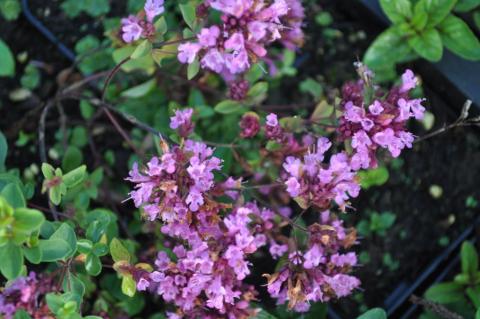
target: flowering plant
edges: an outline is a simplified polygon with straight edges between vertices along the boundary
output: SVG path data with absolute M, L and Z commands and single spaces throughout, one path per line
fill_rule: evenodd
M 355 271 L 362 265 L 355 249 L 362 242 L 346 216 L 355 213 L 356 198 L 361 196 L 367 174 L 382 167 L 382 163 L 413 147 L 416 137 L 409 129 L 409 122 L 424 119 L 425 99 L 418 97 L 419 78 L 409 68 L 389 89 L 377 85 L 375 75 L 365 64 L 355 63 L 358 79 L 347 83 L 320 102 L 322 86 L 313 80 L 302 82 L 301 89 L 316 98 L 313 106 L 290 106 L 267 105 L 273 87 L 281 91 L 281 81 L 295 74 L 295 55 L 306 41 L 303 29 L 306 12 L 300 0 L 228 0 L 180 1 L 147 0 L 137 11 L 113 22 L 107 34 L 108 52 L 87 53 L 88 41 L 78 44 L 80 73 L 73 77 L 66 71 L 58 76 L 58 92 L 40 108 L 37 143 L 41 164 L 28 166 L 21 174 L 5 161 L 9 144 L 0 133 L 0 274 L 7 280 L 0 292 L 0 318 L 34 318 L 127 318 L 152 314 L 151 318 L 260 318 L 267 316 L 320 316 L 327 304 L 349 296 L 364 288 Z M 48 135 L 50 111 L 57 110 L 61 124 L 56 134 Z M 80 107 L 80 114 L 65 112 L 63 104 L 70 102 Z M 66 118 L 76 116 L 86 125 L 69 127 Z M 96 69 L 105 57 L 108 71 Z M 393 221 L 377 231 L 384 234 Z M 9 159 L 17 153 L 17 149 L 9 149 Z M 464 113 L 458 123 L 469 123 Z M 108 147 L 115 143 L 120 148 L 115 152 Z M 103 114 L 108 124 L 98 122 Z M 283 306 L 288 315 L 280 315 Z

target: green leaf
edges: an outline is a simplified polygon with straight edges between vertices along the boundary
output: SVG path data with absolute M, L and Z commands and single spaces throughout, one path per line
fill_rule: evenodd
M 152 45 L 147 38 L 146 40 L 144 40 L 137 46 L 133 52 L 130 57 L 135 60 L 136 59 L 146 56 L 150 54 L 152 49 Z
M 102 265 L 99 257 L 93 254 L 87 254 L 86 258 L 85 267 L 85 268 L 89 274 L 93 276 L 97 276 L 101 272 L 102 268 Z
M 479 308 L 476 312 L 475 317 L 475 319 L 480 319 L 480 310 Z
M 160 35 L 164 35 L 168 30 L 168 26 L 166 20 L 164 16 L 159 17 L 157 20 L 154 24 L 155 28 L 155 33 Z
M 183 19 L 192 30 L 195 29 L 196 11 L 194 4 L 190 2 L 189 3 L 183 4 L 179 4 Z
M 86 176 L 86 167 L 87 166 L 83 165 L 71 171 L 64 175 L 62 179 L 65 184 L 68 188 L 71 188 L 76 186 L 82 182 Z
M 110 7 L 109 0 L 83 0 L 82 3 L 83 1 L 84 10 L 90 15 L 94 17 L 97 17 L 101 15 L 106 14 L 110 11 Z
M 8 146 L 7 141 L 5 137 L 1 131 L 0 134 L 0 172 L 1 172 L 5 170 L 5 161 L 7 156 L 8 150 Z
M 477 11 L 473 13 L 473 17 L 475 24 L 478 29 L 480 29 L 480 10 Z
M 260 310 L 255 317 L 252 318 L 255 319 L 277 319 L 277 317 L 276 317 L 265 310 L 264 309 L 260 309 Z
M 269 86 L 267 82 L 262 81 L 255 84 L 251 87 L 247 93 L 247 98 L 249 99 L 249 103 L 252 104 L 260 104 L 267 96 L 268 88 Z
M 445 304 L 454 303 L 463 300 L 463 286 L 457 283 L 450 282 L 443 283 L 437 284 L 429 288 L 425 293 L 425 297 L 430 300 L 441 304 Z
M 326 319 L 327 317 L 327 313 L 328 307 L 326 303 L 317 302 L 312 304 L 311 304 L 310 308 L 308 312 L 304 314 L 304 319 Z
M 62 308 L 64 304 L 64 300 L 62 296 L 58 294 L 53 293 L 49 293 L 46 295 L 46 299 L 48 307 L 54 314 L 58 313 L 61 308 Z
M 134 98 L 138 98 L 142 97 L 146 95 L 153 89 L 156 87 L 156 82 L 155 78 L 153 78 L 139 85 L 133 87 L 122 92 L 121 95 L 123 97 Z
M 444 20 L 451 11 L 457 2 L 457 0 L 420 0 L 419 5 L 423 5 L 424 9 L 428 16 L 428 21 L 426 27 L 434 27 Z
M 97 256 L 103 256 L 109 253 L 109 247 L 104 243 L 98 242 L 93 245 L 92 253 Z
M 240 112 L 240 111 L 245 109 L 243 105 L 237 101 L 231 100 L 225 100 L 215 105 L 214 109 L 217 113 L 224 114 L 230 114 Z
M 51 179 L 54 177 L 54 173 L 55 169 L 50 164 L 46 163 L 42 163 L 41 170 L 45 178 L 46 179 L 50 180 Z
M 126 62 L 121 65 L 121 69 L 126 72 L 131 72 L 137 70 L 145 70 L 149 75 L 155 70 L 154 65 L 154 61 L 150 55 L 147 55 L 143 57 L 138 59 L 131 59 L 127 62 Z M 132 54 L 136 47 L 130 46 L 126 46 L 121 48 L 120 48 L 113 51 L 112 56 L 115 63 L 119 63 Z
M 415 5 L 414 12 L 414 13 L 410 23 L 417 31 L 421 31 L 426 27 L 428 20 L 428 15 L 425 8 L 424 4 L 420 2 L 419 2 Z
M 136 289 L 136 284 L 134 280 L 131 275 L 127 275 L 122 277 L 122 282 L 121 286 L 122 292 L 126 295 L 130 297 L 132 297 L 135 295 Z
M 412 14 L 411 4 L 410 0 L 380 0 L 380 4 L 383 10 L 389 19 L 395 24 L 399 23 L 404 22 L 410 18 Z
M 9 203 L 12 207 L 17 208 L 25 207 L 26 206 L 26 202 L 22 191 L 18 183 L 9 183 L 1 190 L 0 195 L 4 197 Z
M 40 82 L 40 73 L 38 69 L 34 64 L 30 62 L 25 68 L 24 73 L 22 76 L 20 80 L 21 86 L 30 90 L 37 88 Z
M 460 12 L 468 12 L 476 8 L 476 7 L 480 6 L 480 0 L 459 0 L 455 7 L 454 8 L 455 11 Z
M 75 276 L 70 272 L 68 272 L 63 282 L 63 290 L 66 292 L 70 293 L 72 297 L 68 299 L 70 300 L 74 300 L 78 305 L 82 305 L 83 297 L 85 293 L 85 285 L 79 278 Z
M 54 205 L 59 205 L 61 201 L 62 195 L 62 190 L 61 185 L 60 185 L 50 188 L 49 193 L 49 198 Z
M 32 319 L 32 318 L 25 310 L 21 309 L 20 309 L 16 311 L 14 316 L 13 319 Z
M 63 158 L 62 163 L 62 168 L 64 172 L 67 172 L 71 171 L 77 167 L 80 166 L 83 160 L 83 155 L 81 151 L 78 147 L 73 146 L 69 146 L 66 151 Z
M 480 42 L 476 36 L 466 23 L 461 19 L 453 15 L 449 15 L 446 19 L 441 22 L 438 26 L 439 31 L 444 45 L 451 51 L 465 59 L 476 61 L 480 60 Z
M 21 247 L 17 245 L 15 245 L 12 241 L 8 241 L 6 245 L 0 247 L 0 271 L 4 277 L 10 280 L 14 279 L 20 275 L 22 271 L 23 263 L 23 253 Z
M 188 65 L 187 72 L 187 76 L 188 80 L 190 80 L 194 78 L 198 73 L 200 69 L 200 64 L 198 59 L 196 57 L 195 59 L 192 63 Z
M 132 260 L 128 251 L 117 238 L 113 238 L 110 243 L 110 253 L 114 262 L 125 261 L 129 262 Z
M 266 149 L 267 150 L 271 152 L 280 150 L 282 148 L 282 144 L 279 143 L 275 141 L 268 141 L 265 147 Z
M 39 264 L 42 260 L 42 252 L 39 246 L 34 246 L 36 247 L 23 247 L 23 252 L 25 257 L 30 263 L 35 264 Z
M 301 82 L 299 87 L 301 92 L 308 93 L 310 94 L 317 100 L 321 97 L 323 93 L 323 89 L 321 84 L 315 80 L 311 78 L 307 78 L 307 79 Z
M 46 240 L 39 240 L 39 246 L 42 251 L 42 262 L 51 262 L 60 260 L 65 259 L 71 252 L 71 248 L 68 242 L 62 239 L 50 239 Z
M 466 289 L 466 293 L 470 300 L 473 304 L 476 309 L 479 309 L 480 307 L 480 288 L 478 285 L 474 287 L 469 287 Z
M 15 74 L 15 61 L 13 55 L 8 46 L 4 41 L 0 39 L 0 77 L 5 76 L 14 76 Z
M 369 310 L 357 318 L 358 319 L 387 319 L 387 315 L 385 311 L 383 309 L 379 308 L 374 308 Z
M 443 48 L 442 44 L 442 40 L 439 33 L 436 29 L 426 29 L 420 34 L 415 36 L 408 39 L 408 43 L 414 50 L 417 54 L 426 59 L 432 62 L 438 62 L 442 58 Z
M 397 28 L 390 27 L 378 36 L 370 46 L 365 54 L 364 59 L 363 58 L 365 64 L 373 69 L 381 68 L 395 63 L 406 56 L 411 52 L 411 49 L 406 42 L 401 32 Z M 391 49 L 395 47 L 395 51 Z
M 475 248 L 473 244 L 467 241 L 462 244 L 461 251 L 461 260 L 462 272 L 467 275 L 471 278 L 473 278 L 478 270 L 478 255 Z
M 79 239 L 77 243 L 78 251 L 83 254 L 87 254 L 90 253 L 93 247 L 93 242 L 87 239 Z
M 21 12 L 21 8 L 20 1 L 18 0 L 4 0 L 0 1 L 0 11 L 4 18 L 9 21 L 16 20 Z
M 13 227 L 15 231 L 19 231 L 24 233 L 29 234 L 40 229 L 42 225 L 45 220 L 43 213 L 39 211 L 34 209 L 22 208 L 16 208 L 14 215 L 15 222 Z
M 74 230 L 71 226 L 66 223 L 63 223 L 55 232 L 49 239 L 49 240 L 53 240 L 57 239 L 64 240 L 68 245 L 70 249 L 69 253 L 65 256 L 65 259 L 72 257 L 75 253 L 77 249 L 77 240 L 76 235 Z
M 368 189 L 373 186 L 380 186 L 384 184 L 388 181 L 389 177 L 389 173 L 387 168 L 382 166 L 378 167 L 378 168 L 365 171 L 359 171 L 358 174 L 362 188 L 367 189 Z

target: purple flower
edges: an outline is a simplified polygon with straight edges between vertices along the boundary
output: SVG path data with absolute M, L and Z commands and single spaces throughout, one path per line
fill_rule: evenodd
M 144 291 L 150 286 L 150 282 L 144 278 L 141 278 L 137 283 L 137 290 L 140 291 Z
M 307 269 L 311 269 L 318 266 L 322 261 L 323 263 L 325 259 L 322 252 L 321 248 L 317 245 L 313 245 L 304 255 L 305 260 L 303 266 Z
M 132 15 L 131 15 L 127 18 L 123 18 L 121 22 L 122 24 L 122 38 L 126 43 L 130 43 L 139 39 L 142 35 L 143 30 L 139 23 L 140 23 L 139 19 L 136 17 Z
M 247 10 L 252 6 L 253 2 L 253 0 L 210 0 L 210 4 L 213 8 L 223 12 L 234 16 L 238 18 L 242 16 L 246 10 Z
M 209 49 L 201 61 L 201 64 L 203 68 L 207 68 L 218 73 L 221 73 L 224 67 L 225 61 L 225 60 L 222 54 L 216 49 Z
M 158 15 L 162 14 L 164 11 L 164 0 L 147 0 L 144 6 L 145 14 L 146 12 L 147 21 L 152 22 L 154 18 Z
M 275 242 L 273 242 L 270 246 L 269 251 L 273 258 L 279 258 L 282 257 L 287 251 L 288 253 L 288 245 L 280 245 Z
M 227 79 L 234 79 L 234 75 L 243 73 L 249 69 L 251 65 L 261 58 L 268 62 L 266 45 L 278 39 L 284 39 L 284 44 L 293 49 L 301 44 L 303 37 L 301 28 L 304 15 L 302 7 L 298 0 L 276 0 L 268 4 L 251 0 L 210 0 L 203 3 L 200 10 L 204 16 L 208 7 L 221 11 L 223 24 L 202 29 L 197 36 L 200 48 L 197 52 L 200 56 L 201 66 L 220 74 Z M 179 58 L 182 63 L 192 63 L 193 59 Z M 294 7 L 294 10 L 290 10 L 290 6 Z
M 285 183 L 285 184 L 287 187 L 287 191 L 290 195 L 292 197 L 296 197 L 300 195 L 301 193 L 301 186 L 297 179 L 294 177 L 290 177 Z
M 250 66 L 248 55 L 247 51 L 244 49 L 242 49 L 229 54 L 225 54 L 225 65 L 230 73 L 235 74 L 241 73 L 248 69 Z
M 296 178 L 300 178 L 302 173 L 302 163 L 299 159 L 292 156 L 290 156 L 285 159 L 285 164 L 284 162 L 283 167 L 285 170 L 287 172 L 292 176 Z
M 351 266 L 355 266 L 357 263 L 357 257 L 355 253 L 354 252 L 350 252 L 346 254 L 336 254 L 332 255 L 330 260 L 335 266 L 342 267 L 347 266 L 345 265 Z
M 178 47 L 178 59 L 181 63 L 185 63 L 192 64 L 195 59 L 197 55 L 201 48 L 199 44 L 187 42 L 186 43 L 180 44 Z
M 197 36 L 200 45 L 204 47 L 212 47 L 216 46 L 217 42 L 217 40 L 220 34 L 220 30 L 219 27 L 215 26 L 211 26 L 210 28 L 203 28 Z
M 352 147 L 356 149 L 359 148 L 364 148 L 369 146 L 372 145 L 372 142 L 366 132 L 361 130 L 362 131 L 358 131 L 353 135 L 352 142 Z
M 418 79 L 416 78 L 414 74 L 411 70 L 407 69 L 402 76 L 402 85 L 400 89 L 400 92 L 403 93 L 407 92 L 416 87 L 418 83 Z
M 269 126 L 274 127 L 278 126 L 278 119 L 276 114 L 270 113 L 266 118 L 266 125 Z
M 375 100 L 373 104 L 369 106 L 369 110 L 372 115 L 380 115 L 384 110 L 381 103 L 377 100 Z
M 176 110 L 174 116 L 170 118 L 171 122 L 170 123 L 170 128 L 174 129 L 178 129 L 179 133 L 179 135 L 183 137 L 187 137 L 193 130 L 194 126 L 192 122 L 191 118 L 193 114 L 193 109 L 189 108 L 188 108 L 184 110 Z
M 354 289 L 360 285 L 360 281 L 355 277 L 347 275 L 341 274 L 337 274 L 332 277 L 326 277 L 326 281 L 330 286 L 333 290 L 338 298 L 347 296 L 351 294 Z

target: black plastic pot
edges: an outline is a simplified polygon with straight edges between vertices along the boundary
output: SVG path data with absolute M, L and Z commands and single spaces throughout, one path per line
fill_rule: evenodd
M 440 62 L 434 63 L 427 63 L 430 67 L 428 71 L 432 71 L 433 69 L 443 76 L 468 99 L 472 100 L 477 106 L 480 106 L 480 62 L 474 62 L 465 60 L 455 55 L 446 49 Z M 388 26 L 390 23 L 388 19 L 383 12 L 381 8 L 378 0 L 358 0 L 383 26 Z

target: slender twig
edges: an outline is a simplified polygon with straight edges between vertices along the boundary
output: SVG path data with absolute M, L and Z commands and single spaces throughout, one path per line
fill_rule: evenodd
M 45 126 L 46 120 L 48 113 L 53 105 L 55 101 L 49 101 L 45 106 L 41 114 L 38 132 L 39 140 L 39 151 L 42 164 L 43 163 L 47 163 L 47 156 L 45 140 Z M 55 206 L 48 197 L 48 203 L 53 216 L 55 221 L 58 221 L 58 212 Z
M 168 41 L 164 41 L 159 43 L 155 43 L 153 44 L 153 48 L 157 49 L 167 45 L 177 44 L 178 43 L 182 43 L 186 41 L 189 41 L 195 39 L 195 37 L 190 37 L 188 38 L 184 38 L 176 40 Z
M 425 299 L 423 299 L 415 295 L 410 296 L 410 301 L 415 304 L 419 305 L 439 316 L 444 319 L 463 319 L 463 317 L 449 310 L 442 305 Z
M 57 110 L 59 113 L 60 125 L 60 129 L 62 133 L 62 147 L 65 152 L 68 146 L 67 126 L 67 117 L 64 110 L 63 105 L 62 105 L 60 100 L 56 100 L 56 106 Z
M 103 105 L 103 110 L 118 132 L 124 139 L 126 142 L 139 157 L 143 157 L 142 155 L 136 147 L 131 139 L 128 135 L 123 129 L 109 109 L 104 106 Z
M 111 111 L 120 116 L 125 120 L 129 122 L 133 125 L 141 129 L 149 132 L 163 139 L 164 139 L 163 134 L 159 131 L 152 127 L 147 124 L 143 123 L 133 116 L 125 113 L 119 110 L 110 104 L 102 101 L 99 99 L 90 97 L 71 95 L 62 97 L 65 99 L 69 99 L 86 100 L 92 105 L 96 107 L 103 108 L 103 107 Z
M 76 82 L 75 82 L 60 92 L 61 95 L 65 95 L 70 93 L 90 83 L 91 82 L 108 75 L 111 71 L 103 71 L 105 72 L 100 72 L 86 77 Z
M 120 70 L 121 66 L 130 60 L 130 56 L 129 56 L 118 63 L 109 73 L 105 81 L 102 91 L 101 96 L 101 100 L 104 101 L 105 101 L 105 97 L 106 91 L 111 81 L 118 71 Z
M 456 121 L 448 125 L 446 125 L 415 140 L 414 143 L 417 143 L 433 137 L 439 135 L 457 127 L 480 126 L 480 117 L 469 118 L 469 111 L 472 104 L 472 100 L 466 100 L 463 106 L 460 114 Z

